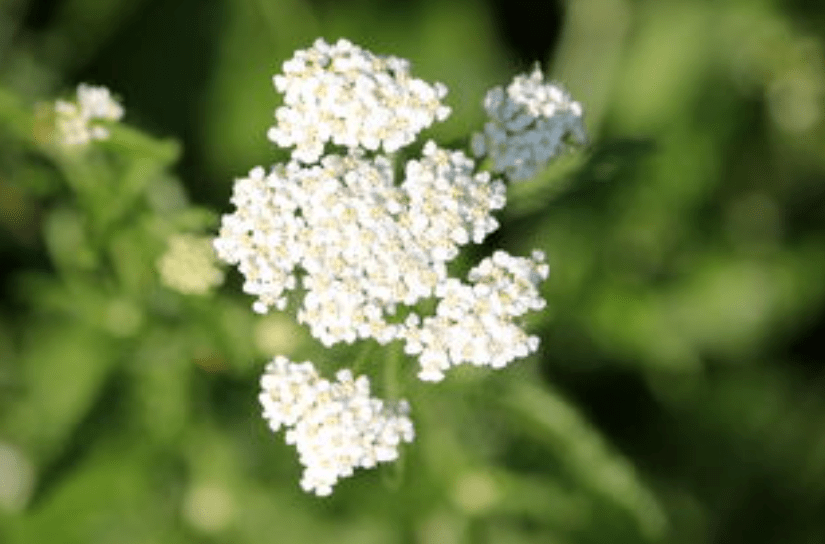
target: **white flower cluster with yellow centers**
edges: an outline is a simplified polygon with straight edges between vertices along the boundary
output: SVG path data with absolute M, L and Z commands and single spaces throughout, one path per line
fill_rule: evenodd
M 446 368 L 463 362 L 498 367 L 536 350 L 538 338 L 527 336 L 514 321 L 527 310 L 540 308 L 536 285 L 548 274 L 541 259 L 517 259 L 499 251 L 494 261 L 499 274 L 530 278 L 530 289 L 512 290 L 505 281 L 467 285 L 448 277 L 447 266 L 464 244 L 481 242 L 499 225 L 491 213 L 505 206 L 505 185 L 485 172 L 475 173 L 475 162 L 460 152 L 445 150 L 427 141 L 420 159 L 406 162 L 403 179 L 397 184 L 391 159 L 376 150 L 383 141 L 384 151 L 394 150 L 410 142 L 418 131 L 449 112 L 437 101 L 446 92 L 441 84 L 430 86 L 408 75 L 408 62 L 391 57 L 378 57 L 343 40 L 332 46 L 320 40 L 308 50 L 298 52 L 284 66 L 285 75 L 275 77 L 275 87 L 286 94 L 285 105 L 275 113 L 279 123 L 269 134 L 280 145 L 295 145 L 290 163 L 275 165 L 268 173 L 260 166 L 236 182 L 231 200 L 237 211 L 224 216 L 214 247 L 220 259 L 238 266 L 245 279 L 243 290 L 258 297 L 252 308 L 261 313 L 287 307 L 291 290 L 303 293 L 296 315 L 325 346 L 371 338 L 383 344 L 399 339 L 406 342 L 408 354 L 421 353 L 421 379 L 440 380 Z M 438 316 L 423 319 L 413 313 L 404 323 L 392 318 L 400 304 L 409 307 L 432 297 L 440 299 Z M 321 154 L 328 139 L 349 148 L 345 154 Z M 298 110 L 315 121 L 300 129 L 292 113 Z M 365 121 L 368 111 L 382 111 L 383 125 Z M 533 98 L 532 107 L 539 108 L 540 91 L 534 89 L 517 95 Z M 338 132 L 358 135 L 348 140 L 336 140 Z M 310 131 L 326 123 L 337 130 Z M 512 88 L 529 88 L 527 80 Z M 367 137 L 366 126 L 376 129 Z
M 392 461 L 398 458 L 398 447 L 401 442 L 411 442 L 415 436 L 412 422 L 407 416 L 410 407 L 404 400 L 392 405 L 370 396 L 370 384 L 366 375 L 355 378 L 349 370 L 338 371 L 335 383 L 320 378 L 311 362 L 294 363 L 278 355 L 269 363 L 261 380 L 262 391 L 258 397 L 263 407 L 263 416 L 267 419 L 272 430 L 276 432 L 285 427 L 285 441 L 295 446 L 304 469 L 300 485 L 306 491 L 321 496 L 329 495 L 340 478 L 351 476 L 355 468 L 372 468 L 378 463 Z
M 296 52 L 273 82 L 285 99 L 267 136 L 279 146 L 292 149 L 290 162 L 265 169 L 259 166 L 235 182 L 231 201 L 236 211 L 223 216 L 220 231 L 213 244 L 219 258 L 238 267 L 244 278 L 243 291 L 255 296 L 253 310 L 262 313 L 295 305 L 297 317 L 324 346 L 370 338 L 384 344 L 399 339 L 408 355 L 418 355 L 420 380 L 439 381 L 450 367 L 463 364 L 500 368 L 537 350 L 539 339 L 520 328 L 523 315 L 546 305 L 537 288 L 549 273 L 541 251 L 523 259 L 499 250 L 470 271 L 466 283 L 448 276 L 448 265 L 466 243 L 480 243 L 499 226 L 492 213 L 506 205 L 505 183 L 475 169 L 474 161 L 461 152 L 442 149 L 431 141 L 425 144 L 420 157 L 406 162 L 399 180 L 391 154 L 412 142 L 420 131 L 450 113 L 440 102 L 447 90 L 441 83 L 431 85 L 409 75 L 409 62 L 393 57 L 378 57 L 342 39 L 332 46 L 320 39 L 309 49 Z M 406 403 L 391 407 L 369 396 L 369 380 L 341 369 L 334 384 L 320 378 L 311 363 L 297 364 L 276 356 L 262 377 L 264 416 L 275 431 L 286 426 L 286 441 L 296 446 L 305 469 L 301 485 L 305 490 L 327 496 L 339 478 L 350 475 L 355 467 L 367 467 L 396 458 L 399 443 L 412 441 L 413 432 Z M 516 79 L 505 102 L 501 88 L 489 95 L 486 106 L 509 139 L 518 127 L 533 148 L 532 134 L 549 147 L 545 159 L 554 155 L 565 133 L 583 134 L 580 106 L 555 87 L 541 85 L 541 73 Z M 419 315 L 416 304 L 435 299 L 435 315 Z M 529 164 L 517 157 L 510 161 L 522 177 Z M 551 143 L 546 133 L 560 132 Z
M 437 120 L 445 119 L 451 110 L 440 102 L 447 92 L 444 84 L 431 85 L 409 75 L 409 61 L 391 56 L 377 56 L 343 39 L 332 45 L 319 38 L 310 49 L 297 51 L 293 58 L 283 64 L 283 75 L 276 75 L 273 81 L 277 90 L 284 95 L 284 105 L 275 111 L 276 123 L 268 132 L 268 138 L 282 148 L 294 147 L 293 158 L 305 163 L 313 163 L 322 155 L 327 142 L 348 148 L 358 147 L 373 151 L 382 147 L 385 152 L 391 153 L 413 142 L 419 132 Z
M 527 335 L 514 321 L 530 310 L 540 310 L 546 305 L 538 290 L 538 284 L 546 278 L 549 270 L 542 252 L 536 250 L 530 258 L 513 257 L 503 251 L 496 251 L 493 256 L 485 259 L 468 273 L 469 285 L 451 277 L 440 284 L 435 295 L 440 299 L 434 316 L 426 317 L 422 321 L 417 314 L 409 314 L 400 335 L 406 342 L 406 354 L 419 355 L 421 369 L 418 376 L 423 381 L 440 381 L 449 367 L 464 363 L 501 369 L 516 358 L 524 357 L 538 348 L 539 337 Z
M 216 265 L 216 257 L 210 239 L 204 236 L 198 236 L 191 234 L 177 234 L 169 237 L 167 249 L 157 262 L 157 268 L 162 282 L 168 287 L 185 294 L 205 294 L 213 287 L 221 284 L 224 277 L 222 272 Z
M 537 66 L 530 75 L 523 74 L 515 77 L 506 90 L 499 86 L 489 91 L 485 98 L 484 105 L 490 119 L 485 125 L 483 132 L 473 135 L 472 146 L 475 157 L 489 156 L 495 171 L 502 172 L 512 181 L 526 180 L 532 177 L 564 149 L 564 138 L 570 134 L 576 142 L 583 144 L 587 141 L 581 104 L 577 102 L 561 87 L 553 84 L 545 83 L 541 69 Z
M 59 142 L 66 146 L 83 146 L 94 140 L 103 140 L 109 137 L 108 129 L 96 121 L 118 121 L 123 115 L 123 108 L 111 95 L 110 91 L 106 87 L 89 85 L 81 83 L 77 88 L 77 97 L 76 101 L 57 100 L 55 104 L 56 124 Z
M 259 297 L 253 308 L 263 313 L 271 306 L 284 310 L 287 303 L 286 292 L 300 286 L 307 291 L 297 316 L 325 346 L 371 337 L 384 344 L 398 337 L 399 326 L 388 324 L 384 317 L 395 312 L 397 304 L 412 305 L 433 295 L 438 285 L 447 279 L 447 263 L 457 255 L 459 246 L 482 239 L 499 225 L 489 213 L 504 206 L 506 189 L 500 181 L 491 181 L 487 173 L 473 174 L 473 161 L 459 152 L 447 152 L 429 141 L 420 160 L 407 163 L 405 181 L 396 187 L 391 164 L 386 157 L 366 158 L 355 152 L 344 156 L 326 155 L 319 165 L 303 166 L 295 161 L 274 167 L 268 175 L 260 166 L 235 184 L 232 200 L 238 211 L 224 217 L 219 235 L 214 244 L 219 258 L 236 265 L 245 277 L 244 290 Z

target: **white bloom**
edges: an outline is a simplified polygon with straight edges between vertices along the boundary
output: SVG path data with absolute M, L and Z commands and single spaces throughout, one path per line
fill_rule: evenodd
M 476 173 L 474 161 L 462 153 L 439 148 L 434 142 L 426 142 L 421 157 L 404 164 L 404 179 L 396 183 L 394 166 L 387 154 L 411 142 L 421 130 L 450 112 L 440 101 L 447 89 L 411 78 L 407 61 L 393 57 L 378 57 L 342 39 L 332 46 L 319 39 L 312 48 L 297 52 L 274 80 L 275 87 L 286 96 L 268 136 L 281 147 L 295 146 L 290 162 L 276 165 L 268 172 L 259 166 L 235 183 L 231 200 L 236 210 L 224 216 L 214 247 L 219 258 L 237 266 L 244 278 L 243 290 L 256 297 L 252 309 L 265 314 L 272 307 L 285 310 L 290 292 L 301 293 L 296 315 L 325 346 L 372 337 L 382 344 L 403 338 L 407 354 L 420 355 L 420 379 L 440 381 L 446 368 L 467 362 L 497 368 L 537 350 L 538 339 L 519 328 L 521 315 L 545 305 L 536 288 L 548 272 L 540 253 L 527 260 L 498 252 L 471 271 L 466 284 L 448 277 L 447 265 L 468 242 L 480 243 L 499 226 L 492 213 L 506 204 L 506 185 L 485 172 Z M 542 84 L 539 71 L 528 78 L 520 75 L 508 89 L 508 97 L 500 87 L 488 94 L 487 109 L 502 125 L 490 122 L 487 129 L 493 155 L 525 153 L 520 147 L 507 147 L 517 132 L 530 141 L 555 135 L 555 143 L 530 156 L 546 159 L 553 155 L 566 133 L 583 134 L 580 106 L 556 87 Z M 393 318 L 399 306 L 411 307 L 434 296 L 438 301 L 436 315 L 422 318 L 413 311 L 402 324 Z M 518 178 L 536 163 L 512 158 L 496 164 Z M 345 155 L 324 154 L 327 142 L 347 148 Z M 298 428 L 288 431 L 287 441 L 297 441 Z
M 413 425 L 408 417 L 409 407 L 405 400 L 392 405 L 370 396 L 369 379 L 365 376 L 354 377 L 349 370 L 338 371 L 335 383 L 320 378 L 310 362 L 294 363 L 278 355 L 267 367 L 261 379 L 262 390 L 259 399 L 263 407 L 263 414 L 274 432 L 286 427 L 285 442 L 295 445 L 304 470 L 300 486 L 306 491 L 322 496 L 331 494 L 333 487 L 340 478 L 351 476 L 355 468 L 372 468 L 378 463 L 397 459 L 399 443 L 412 441 L 414 437 Z
M 167 250 L 157 262 L 157 268 L 163 283 L 170 288 L 185 294 L 206 294 L 209 289 L 223 282 L 223 273 L 216 265 L 216 259 L 210 240 L 206 237 L 189 234 L 177 234 L 169 237 Z
M 276 123 L 268 132 L 269 139 L 281 147 L 295 146 L 292 158 L 308 164 L 316 162 L 323 153 L 326 142 L 350 148 L 359 147 L 374 151 L 381 147 L 387 152 L 393 152 L 413 142 L 419 132 L 437 120 L 444 120 L 451 110 L 440 102 L 446 94 L 446 87 L 438 82 L 432 85 L 410 76 L 408 61 L 390 56 L 377 56 L 343 39 L 332 45 L 319 38 L 310 49 L 297 51 L 283 66 L 283 75 L 276 75 L 273 80 L 276 89 L 284 95 L 284 105 L 275 110 Z
M 423 159 L 408 163 L 404 182 L 396 187 L 390 161 L 381 155 L 368 159 L 354 152 L 347 156 L 326 155 L 319 165 L 303 166 L 296 161 L 276 166 L 268 175 L 260 167 L 236 182 L 232 199 L 237 211 L 225 217 L 214 245 L 219 258 L 236 265 L 245 277 L 244 290 L 258 297 L 254 309 L 265 313 L 271 305 L 284 310 L 287 292 L 301 286 L 307 291 L 297 316 L 324 345 L 370 337 L 384 344 L 397 337 L 398 326 L 386 323 L 385 316 L 393 314 L 398 304 L 411 305 L 432 295 L 437 285 L 447 277 L 446 264 L 456 256 L 460 245 L 480 241 L 499 225 L 489 213 L 504 206 L 506 189 L 501 181 L 491 181 L 487 173 L 473 174 L 473 161 L 460 152 L 447 152 L 430 142 L 425 146 Z
M 496 87 L 489 91 L 485 98 L 484 105 L 490 119 L 486 124 L 483 133 L 474 134 L 472 141 L 473 152 L 478 157 L 489 154 L 496 171 L 505 173 L 509 180 L 515 181 L 528 179 L 533 176 L 564 148 L 564 137 L 570 134 L 577 143 L 584 144 L 587 140 L 583 120 L 583 111 L 580 103 L 572 100 L 571 96 L 559 86 L 544 83 L 541 69 L 537 66 L 530 75 L 523 74 L 515 77 L 506 90 Z
M 118 102 L 114 100 L 107 88 L 101 86 L 97 87 L 81 83 L 77 89 L 77 102 L 57 100 L 55 104 L 56 124 L 60 142 L 67 146 L 79 146 L 87 144 L 93 140 L 102 140 L 108 138 L 109 134 L 108 130 L 96 121 L 117 121 L 123 116 L 123 109 Z
M 112 97 L 110 91 L 106 87 L 100 86 L 92 86 L 85 84 L 79 84 L 77 90 L 77 98 L 82 116 L 91 119 L 104 119 L 114 121 L 119 120 L 123 114 L 123 109 Z
M 406 342 L 405 351 L 409 354 L 420 354 L 419 361 L 421 367 L 419 378 L 426 381 L 440 381 L 449 367 L 464 363 L 495 368 L 504 367 L 514 359 L 527 356 L 538 348 L 538 337 L 527 335 L 515 321 L 528 311 L 543 309 L 545 302 L 538 290 L 538 284 L 548 276 L 548 270 L 543 253 L 537 251 L 529 258 L 513 257 L 503 251 L 496 251 L 493 256 L 485 259 L 468 273 L 469 285 L 451 277 L 440 284 L 435 293 L 440 300 L 435 315 L 421 320 L 417 316 L 409 317 L 403 325 L 400 335 Z
M 430 140 L 423 148 L 423 158 L 419 161 L 412 160 L 406 164 L 406 178 L 402 186 L 410 201 L 409 219 L 415 235 L 424 238 L 434 257 L 445 260 L 452 260 L 457 254 L 458 246 L 467 244 L 471 240 L 478 244 L 499 226 L 497 221 L 490 215 L 491 211 L 503 208 L 506 201 L 506 188 L 500 180 L 491 180 L 488 172 L 473 174 L 474 162 L 460 152 L 441 150 Z

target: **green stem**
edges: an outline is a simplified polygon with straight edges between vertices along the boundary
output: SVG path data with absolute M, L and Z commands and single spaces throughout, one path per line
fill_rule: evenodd
M 394 341 L 387 346 L 387 354 L 383 369 L 384 389 L 383 394 L 386 402 L 392 403 L 400 398 L 401 387 L 400 380 L 400 366 L 404 358 L 402 351 L 402 346 L 401 342 Z M 401 486 L 404 479 L 405 463 L 405 455 L 401 454 L 397 460 L 384 468 L 382 472 L 382 481 L 387 488 L 393 490 L 398 490 Z
M 393 342 L 387 346 L 387 355 L 385 363 L 383 367 L 384 391 L 384 396 L 388 399 L 394 400 L 400 398 L 400 394 L 401 388 L 399 378 L 401 360 L 402 360 L 401 346 L 400 342 Z
M 363 368 L 374 348 L 374 342 L 364 342 L 359 354 L 352 364 L 352 371 L 354 376 L 358 376 L 360 372 Z

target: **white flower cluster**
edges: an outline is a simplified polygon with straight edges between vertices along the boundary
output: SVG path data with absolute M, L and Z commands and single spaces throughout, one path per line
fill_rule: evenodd
M 546 305 L 538 290 L 538 284 L 547 277 L 549 270 L 542 252 L 536 250 L 530 258 L 513 257 L 503 251 L 496 251 L 493 256 L 485 259 L 468 273 L 469 286 L 452 277 L 441 283 L 436 290 L 436 296 L 441 299 L 436 309 L 436 315 L 424 318 L 422 323 L 418 315 L 410 313 L 401 334 L 406 341 L 406 354 L 419 354 L 421 369 L 418 376 L 423 381 L 440 381 L 449 367 L 464 363 L 501 369 L 516 358 L 524 357 L 538 348 L 539 340 L 537 336 L 528 336 L 514 321 L 530 310 L 540 310 Z
M 366 375 L 355 378 L 349 370 L 338 371 L 336 383 L 320 378 L 310 362 L 294 363 L 278 355 L 269 363 L 261 380 L 262 391 L 259 398 L 263 408 L 263 414 L 274 432 L 286 427 L 285 441 L 296 446 L 304 470 L 300 485 L 304 490 L 322 496 L 331 494 L 333 487 L 340 478 L 351 476 L 355 468 L 370 468 L 381 462 L 394 461 L 398 456 L 398 445 L 402 442 L 411 442 L 414 437 L 413 424 L 407 416 L 410 407 L 404 400 L 392 405 L 370 396 L 370 384 Z
M 238 267 L 245 279 L 242 289 L 256 298 L 252 309 L 261 313 L 290 306 L 290 293 L 296 294 L 297 318 L 325 345 L 371 338 L 383 344 L 399 339 L 408 355 L 418 355 L 421 380 L 439 381 L 450 367 L 465 363 L 500 368 L 537 350 L 539 339 L 522 331 L 522 316 L 545 305 L 537 287 L 549 274 L 541 251 L 522 259 L 499 250 L 470 271 L 466 283 L 448 276 L 448 266 L 464 244 L 480 243 L 499 226 L 492 213 L 506 205 L 506 185 L 485 172 L 476 172 L 474 161 L 461 152 L 447 150 L 427 141 L 419 158 L 407 161 L 399 180 L 390 154 L 411 143 L 420 131 L 450 113 L 441 103 L 447 88 L 410 77 L 408 62 L 394 57 L 378 57 L 342 39 L 332 46 L 319 39 L 311 49 L 297 52 L 273 83 L 286 97 L 267 136 L 280 147 L 293 147 L 290 161 L 267 170 L 259 166 L 235 182 L 231 201 L 236 211 L 224 216 L 214 247 L 219 258 Z M 262 378 L 264 415 L 274 431 L 287 427 L 286 441 L 296 446 L 305 469 L 301 485 L 305 490 L 327 496 L 339 478 L 350 475 L 355 467 L 367 467 L 396 458 L 399 442 L 413 440 L 413 431 L 406 403 L 391 407 L 369 396 L 369 380 L 341 369 L 334 384 L 320 378 L 310 363 L 297 364 L 276 356 Z M 549 144 L 549 150 L 526 152 L 532 160 L 553 156 L 565 133 L 583 134 L 580 106 L 555 87 L 541 85 L 541 73 L 512 83 L 506 105 L 501 88 L 488 96 L 487 106 L 496 123 L 502 124 L 507 141 L 518 128 L 523 134 L 519 148 Z M 526 177 L 522 151 L 508 152 L 501 144 L 492 153 L 516 153 L 506 171 Z M 435 315 L 419 315 L 415 304 L 435 299 Z M 341 153 L 325 149 L 327 143 L 345 148 Z
M 505 174 L 512 181 L 526 180 L 532 177 L 563 149 L 564 139 L 569 133 L 580 144 L 587 143 L 587 138 L 583 121 L 583 111 L 580 103 L 572 100 L 571 96 L 558 85 L 545 84 L 541 69 L 537 66 L 530 75 L 523 74 L 515 77 L 506 90 L 499 86 L 489 91 L 485 98 L 484 105 L 490 120 L 485 124 L 484 131 L 473 136 L 472 147 L 476 157 L 488 155 L 492 160 L 494 170 Z
M 313 163 L 323 154 L 326 141 L 349 148 L 361 147 L 373 151 L 382 146 L 385 152 L 393 152 L 413 142 L 418 133 L 436 120 L 444 120 L 451 110 L 440 102 L 446 94 L 446 87 L 439 83 L 432 85 L 410 76 L 408 61 L 390 56 L 377 56 L 343 39 L 332 45 L 319 38 L 310 49 L 297 51 L 283 66 L 284 75 L 275 75 L 273 82 L 277 90 L 284 95 L 284 105 L 275 111 L 276 123 L 268 132 L 268 138 L 282 148 L 295 147 L 293 158 L 305 163 Z
M 390 57 L 377 57 L 342 39 L 332 47 L 319 39 L 311 49 L 299 52 L 284 65 L 285 76 L 275 76 L 276 87 L 287 94 L 286 106 L 279 108 L 275 140 L 281 145 L 296 145 L 289 163 L 275 165 L 268 173 L 260 166 L 236 182 L 231 200 L 237 211 L 224 217 L 214 246 L 219 258 L 237 266 L 245 278 L 243 290 L 258 297 L 252 308 L 261 313 L 288 307 L 288 291 L 304 292 L 296 315 L 324 345 L 372 338 L 383 344 L 398 339 L 405 341 L 408 354 L 421 353 L 421 379 L 440 380 L 446 368 L 463 362 L 500 367 L 537 349 L 537 338 L 525 335 L 515 320 L 528 310 L 543 307 L 536 287 L 548 272 L 541 258 L 519 259 L 500 251 L 473 274 L 495 273 L 496 282 L 472 278 L 470 286 L 448 277 L 447 266 L 463 244 L 480 243 L 499 225 L 490 213 L 505 206 L 505 185 L 485 172 L 474 173 L 475 163 L 461 152 L 445 150 L 428 141 L 420 159 L 407 162 L 402 182 L 396 183 L 392 161 L 381 153 L 366 156 L 383 142 L 385 152 L 409 143 L 420 128 L 449 112 L 437 101 L 444 93 L 443 86 L 432 87 L 408 75 L 408 62 Z M 391 318 L 399 305 L 410 307 L 433 296 L 440 300 L 436 316 L 422 318 L 413 312 L 404 323 Z M 304 164 L 317 158 L 328 138 L 349 148 L 345 155 L 327 154 L 316 164 Z M 385 111 L 377 118 L 388 122 L 375 124 L 366 111 Z M 338 141 L 339 131 L 358 136 Z M 312 128 L 328 124 L 321 135 Z
M 109 90 L 102 86 L 92 86 L 82 83 L 77 86 L 77 98 L 76 102 L 57 100 L 55 104 L 56 122 L 59 141 L 65 146 L 80 146 L 88 144 L 91 140 L 103 140 L 108 138 L 109 132 L 106 127 L 96 122 L 101 120 L 108 121 L 118 121 L 123 115 L 123 108 L 111 95 Z
M 235 184 L 232 200 L 238 211 L 224 217 L 219 235 L 214 244 L 220 258 L 237 266 L 245 277 L 244 290 L 259 297 L 253 308 L 262 313 L 272 306 L 283 310 L 288 302 L 284 293 L 300 285 L 307 291 L 297 318 L 309 326 L 313 335 L 328 346 L 341 341 L 352 342 L 360 338 L 374 338 L 383 344 L 398 337 L 399 327 L 387 323 L 384 316 L 394 313 L 398 304 L 411 305 L 432 295 L 447 276 L 447 262 L 456 257 L 459 246 L 472 240 L 480 242 L 499 225 L 489 213 L 505 204 L 505 186 L 499 181 L 491 181 L 487 173 L 473 174 L 473 162 L 460 152 L 447 152 L 429 141 L 420 160 L 407 163 L 405 181 L 396 187 L 391 164 L 386 157 L 365 158 L 354 152 L 346 156 L 326 155 L 318 166 L 302 166 L 296 161 L 276 166 L 268 175 L 260 166 Z

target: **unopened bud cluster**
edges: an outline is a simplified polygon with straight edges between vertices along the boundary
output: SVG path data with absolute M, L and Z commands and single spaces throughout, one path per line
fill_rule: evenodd
M 191 234 L 176 234 L 167 239 L 168 247 L 162 256 L 158 259 L 156 266 L 162 282 L 168 287 L 184 294 L 199 295 L 206 294 L 212 288 L 223 282 L 223 273 L 216 265 L 214 251 L 208 237 Z
M 499 86 L 490 90 L 485 97 L 484 106 L 490 119 L 485 125 L 483 132 L 474 135 L 472 141 L 473 152 L 478 157 L 489 155 L 494 170 L 505 174 L 510 181 L 518 181 L 530 179 L 564 149 L 564 139 L 570 134 L 577 143 L 584 144 L 587 140 L 583 120 L 583 112 L 581 104 L 573 100 L 565 90 L 557 85 L 546 83 L 540 69 L 537 65 L 530 75 L 523 74 L 516 77 L 506 90 Z

